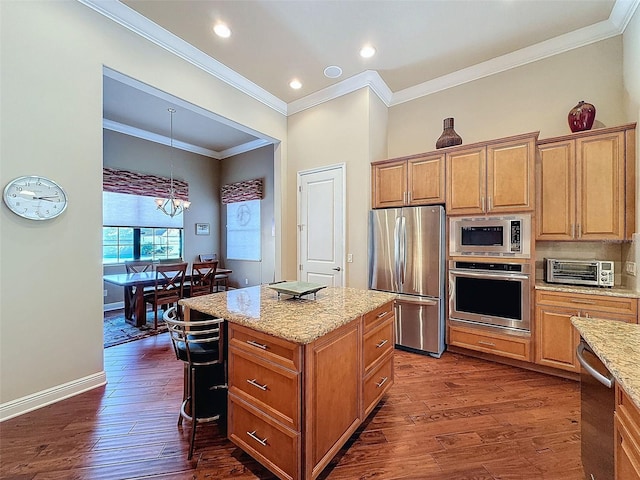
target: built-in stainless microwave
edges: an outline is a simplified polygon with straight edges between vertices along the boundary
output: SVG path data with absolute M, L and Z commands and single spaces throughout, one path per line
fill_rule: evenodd
M 530 258 L 531 216 L 527 214 L 519 214 L 504 216 L 466 217 L 454 217 L 450 219 L 450 239 L 449 246 L 450 254 L 454 256 L 466 255 L 497 256 L 525 258 Z

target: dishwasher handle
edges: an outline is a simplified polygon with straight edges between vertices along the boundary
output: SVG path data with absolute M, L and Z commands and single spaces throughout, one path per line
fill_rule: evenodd
M 585 370 L 598 381 L 608 388 L 612 388 L 614 384 L 614 378 L 611 376 L 608 377 L 603 375 L 592 367 L 584 357 L 583 354 L 584 350 L 590 351 L 582 341 L 578 346 L 576 352 L 576 356 L 578 361 Z

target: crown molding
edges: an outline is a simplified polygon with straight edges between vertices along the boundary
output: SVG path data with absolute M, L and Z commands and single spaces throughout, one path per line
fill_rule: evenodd
M 81 3 L 170 52 L 257 100 L 280 113 L 286 115 L 287 109 L 286 103 L 236 72 L 148 19 L 124 4 L 116 0 L 77 0 Z
M 352 92 L 364 87 L 370 87 L 388 107 L 392 99 L 392 92 L 377 71 L 367 70 L 328 87 L 294 101 L 288 104 L 288 115 L 291 115 L 334 99 Z
M 368 86 L 388 107 L 396 105 L 531 63 L 612 37 L 623 33 L 639 4 L 640 0 L 616 0 L 609 19 L 525 48 L 422 83 L 393 93 L 378 73 L 370 70 L 361 73 L 287 104 L 247 79 L 141 15 L 117 0 L 77 0 L 82 3 L 132 31 L 153 42 L 284 115 L 291 115 Z
M 220 154 L 220 159 L 224 159 L 233 156 L 248 152 L 274 143 L 274 142 L 262 139 L 258 139 L 253 141 L 227 149 L 218 153 Z

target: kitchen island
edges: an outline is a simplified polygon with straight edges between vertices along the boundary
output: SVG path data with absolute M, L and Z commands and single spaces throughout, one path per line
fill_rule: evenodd
M 394 294 L 350 288 L 330 287 L 302 299 L 279 294 L 268 286 L 258 286 L 180 300 L 187 321 L 194 311 L 226 319 L 228 327 L 228 438 L 281 479 L 315 479 L 379 402 L 393 383 L 394 311 L 393 306 Z

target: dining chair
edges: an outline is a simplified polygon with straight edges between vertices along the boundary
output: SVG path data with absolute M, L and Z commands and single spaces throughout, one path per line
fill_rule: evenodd
M 190 444 L 188 457 L 189 461 L 193 454 L 196 426 L 201 423 L 224 419 L 226 415 L 226 397 L 228 388 L 224 346 L 225 342 L 224 327 L 224 319 L 220 318 L 191 319 L 183 322 L 176 307 L 170 307 L 163 317 L 170 334 L 176 358 L 185 363 L 184 388 L 183 399 L 178 419 L 178 427 L 184 419 L 191 422 Z
M 211 261 L 195 262 L 192 264 L 191 277 L 190 281 L 185 284 L 184 291 L 185 297 L 192 297 L 209 294 L 213 293 L 213 289 L 215 284 L 216 269 L 218 264 L 217 260 Z
M 218 290 L 219 285 L 223 285 L 226 292 L 228 289 L 228 280 L 229 278 L 227 274 L 221 273 L 215 274 L 215 283 L 216 293 Z M 200 262 L 217 260 L 217 254 L 200 254 L 199 257 Z
M 166 309 L 183 298 L 183 290 L 187 266 L 187 262 L 171 264 L 157 264 L 155 268 L 155 281 L 153 291 L 144 294 L 145 304 L 150 303 L 154 309 L 154 330 L 157 329 L 158 308 Z M 181 310 L 178 305 L 178 312 Z
M 154 263 L 150 260 L 130 260 L 124 262 L 126 271 L 127 274 L 136 273 L 149 272 L 153 272 Z M 124 292 L 125 311 L 135 311 L 135 303 L 136 293 L 135 289 L 140 287 L 125 287 Z M 145 287 L 143 291 L 147 293 L 152 291 L 154 287 Z

